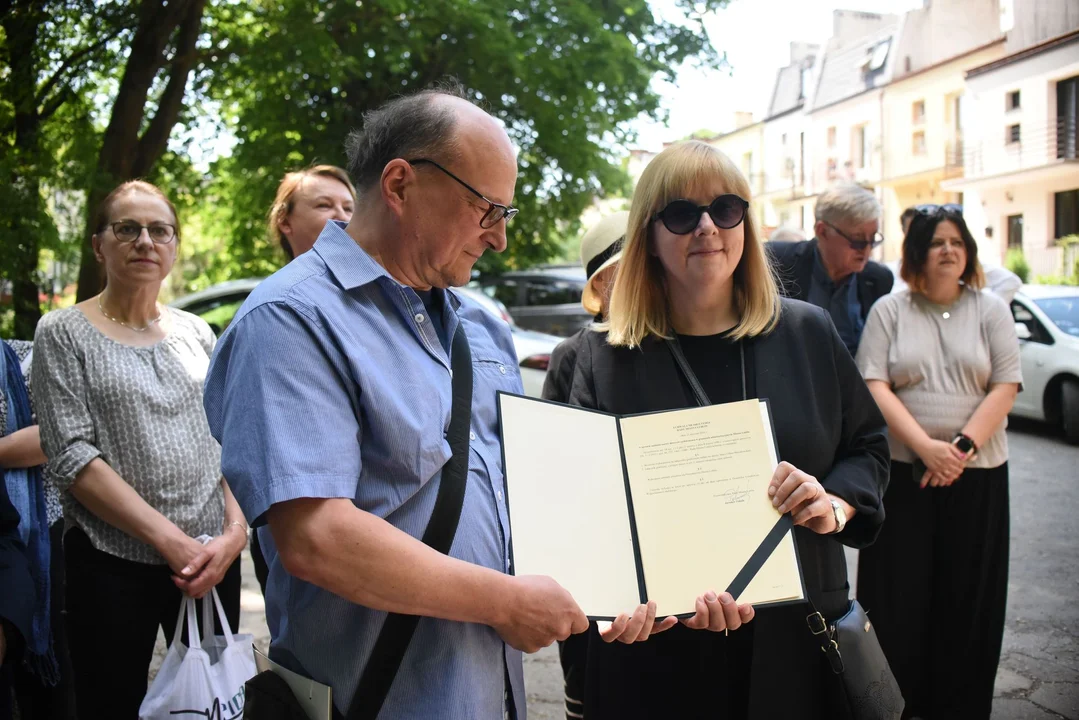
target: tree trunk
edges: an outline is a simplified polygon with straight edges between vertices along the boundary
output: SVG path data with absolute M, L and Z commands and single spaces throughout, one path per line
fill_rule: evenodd
M 48 232 L 49 217 L 41 193 L 39 164 L 41 160 L 40 133 L 40 119 L 36 102 L 36 72 L 33 49 L 40 25 L 44 20 L 43 14 L 28 8 L 23 12 L 4 15 L 3 26 L 9 45 L 14 111 L 14 145 L 11 149 L 10 184 L 5 192 L 10 194 L 10 210 L 0 222 L 10 234 L 4 252 L 8 254 L 5 269 L 11 284 L 14 315 L 14 337 L 22 339 L 32 339 L 41 314 L 37 276 L 41 234 Z
M 87 218 L 83 241 L 78 282 L 77 299 L 81 301 L 97 294 L 103 286 L 103 273 L 92 250 L 91 237 L 96 231 L 95 222 L 99 205 L 113 188 L 123 182 L 149 173 L 166 149 L 168 137 L 182 110 L 183 90 L 196 57 L 195 46 L 206 0 L 144 0 L 139 11 L 139 23 L 131 43 L 131 49 L 99 154 L 97 166 L 87 193 Z M 139 132 L 144 122 L 149 91 L 156 76 L 165 63 L 166 48 L 175 34 L 176 44 L 171 63 L 169 81 L 157 107 L 157 112 L 140 139 Z

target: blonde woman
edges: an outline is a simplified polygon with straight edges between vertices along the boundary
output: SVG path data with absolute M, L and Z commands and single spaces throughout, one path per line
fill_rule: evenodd
M 707 144 L 693 141 L 672 145 L 653 160 L 642 175 L 632 201 L 621 263 L 612 292 L 607 324 L 581 341 L 569 403 L 613 413 L 630 414 L 694 407 L 698 398 L 674 357 L 680 351 L 712 404 L 758 397 L 771 401 L 781 463 L 769 490 L 781 512 L 792 512 L 807 591 L 817 608 L 830 620 L 842 616 L 848 609 L 848 585 L 842 545 L 863 546 L 873 541 L 883 518 L 881 500 L 888 478 L 888 447 L 884 420 L 824 310 L 797 301 L 781 300 L 752 215 L 748 212 L 749 188 L 745 177 L 725 155 Z M 606 644 L 594 631 L 590 637 L 585 695 L 589 718 L 699 717 L 703 706 L 716 718 L 766 717 L 843 718 L 838 683 L 806 622 L 806 605 L 761 609 L 749 627 L 725 635 L 693 618 L 642 644 Z M 699 601 L 716 614 L 736 603 L 722 588 L 714 588 Z M 716 542 L 723 542 L 723 528 L 716 527 Z
M 348 221 L 354 212 L 356 193 L 346 171 L 338 167 L 330 165 L 317 165 L 306 169 L 286 174 L 279 185 L 269 216 L 269 232 L 277 241 L 289 260 L 309 251 L 329 220 Z

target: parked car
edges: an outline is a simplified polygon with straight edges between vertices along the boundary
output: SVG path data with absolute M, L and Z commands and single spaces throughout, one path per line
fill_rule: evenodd
M 528 270 L 508 272 L 496 275 L 482 275 L 470 284 L 488 296 L 499 301 L 505 305 L 516 322 L 525 328 L 563 337 L 568 337 L 589 324 L 594 318 L 581 306 L 581 297 L 586 281 L 585 270 L 578 265 L 568 266 L 542 266 Z
M 524 329 L 516 325 L 506 308 L 498 301 L 475 289 L 469 288 L 454 288 L 454 292 L 458 292 L 480 305 L 484 309 L 507 323 L 510 327 L 526 394 L 535 397 L 540 397 L 551 353 L 561 338 Z M 201 291 L 177 299 L 169 305 L 199 316 L 207 322 L 218 336 L 225 330 L 249 294 L 260 283 L 261 277 L 223 282 Z
M 1079 444 L 1079 288 L 1073 287 L 1026 285 L 1013 298 L 1011 308 L 1021 346 L 1021 361 L 1024 389 L 1018 396 L 1012 411 L 1013 415 L 1047 422 L 1061 427 L 1068 443 Z

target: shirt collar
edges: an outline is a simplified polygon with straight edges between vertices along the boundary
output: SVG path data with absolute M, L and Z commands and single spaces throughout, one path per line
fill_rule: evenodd
M 387 281 L 401 287 L 406 287 L 394 278 L 357 243 L 345 230 L 347 223 L 330 219 L 324 228 L 312 249 L 323 261 L 338 283 L 346 290 L 358 288 L 383 278 Z M 450 299 L 451 305 L 455 311 L 460 307 L 461 302 L 454 292 L 447 292 L 446 297 Z

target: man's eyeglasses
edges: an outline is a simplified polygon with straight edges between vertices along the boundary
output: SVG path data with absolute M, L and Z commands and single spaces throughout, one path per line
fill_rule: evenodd
M 915 211 L 924 215 L 934 215 L 939 213 L 946 214 L 953 214 L 962 217 L 963 213 L 963 206 L 953 203 L 948 203 L 939 205 L 935 204 L 923 204 L 914 207 Z
M 154 244 L 162 245 L 171 243 L 175 238 L 176 234 L 175 227 L 164 223 L 153 223 L 146 226 L 130 221 L 120 221 L 109 224 L 117 240 L 123 243 L 131 243 L 137 240 L 143 229 L 147 230 L 148 236 Z
M 518 213 L 519 209 L 491 201 L 479 192 L 448 170 L 432 160 L 424 158 L 406 160 L 410 165 L 429 164 L 440 170 L 479 198 L 488 204 L 488 208 L 480 220 L 480 226 L 485 229 L 491 228 L 501 220 L 505 219 L 507 223 Z
M 830 223 L 822 221 L 828 227 L 846 240 L 850 248 L 854 250 L 859 251 L 872 247 L 876 247 L 883 243 L 884 239 L 883 235 L 879 232 L 874 233 L 869 240 L 853 238 L 848 235 Z
M 703 214 L 707 212 L 715 225 L 723 229 L 732 229 L 744 220 L 749 203 L 738 195 L 732 194 L 725 194 L 717 197 L 708 205 L 700 206 L 689 200 L 683 199 L 674 200 L 661 210 L 653 215 L 652 221 L 660 220 L 671 233 L 678 235 L 688 234 L 697 227 Z

